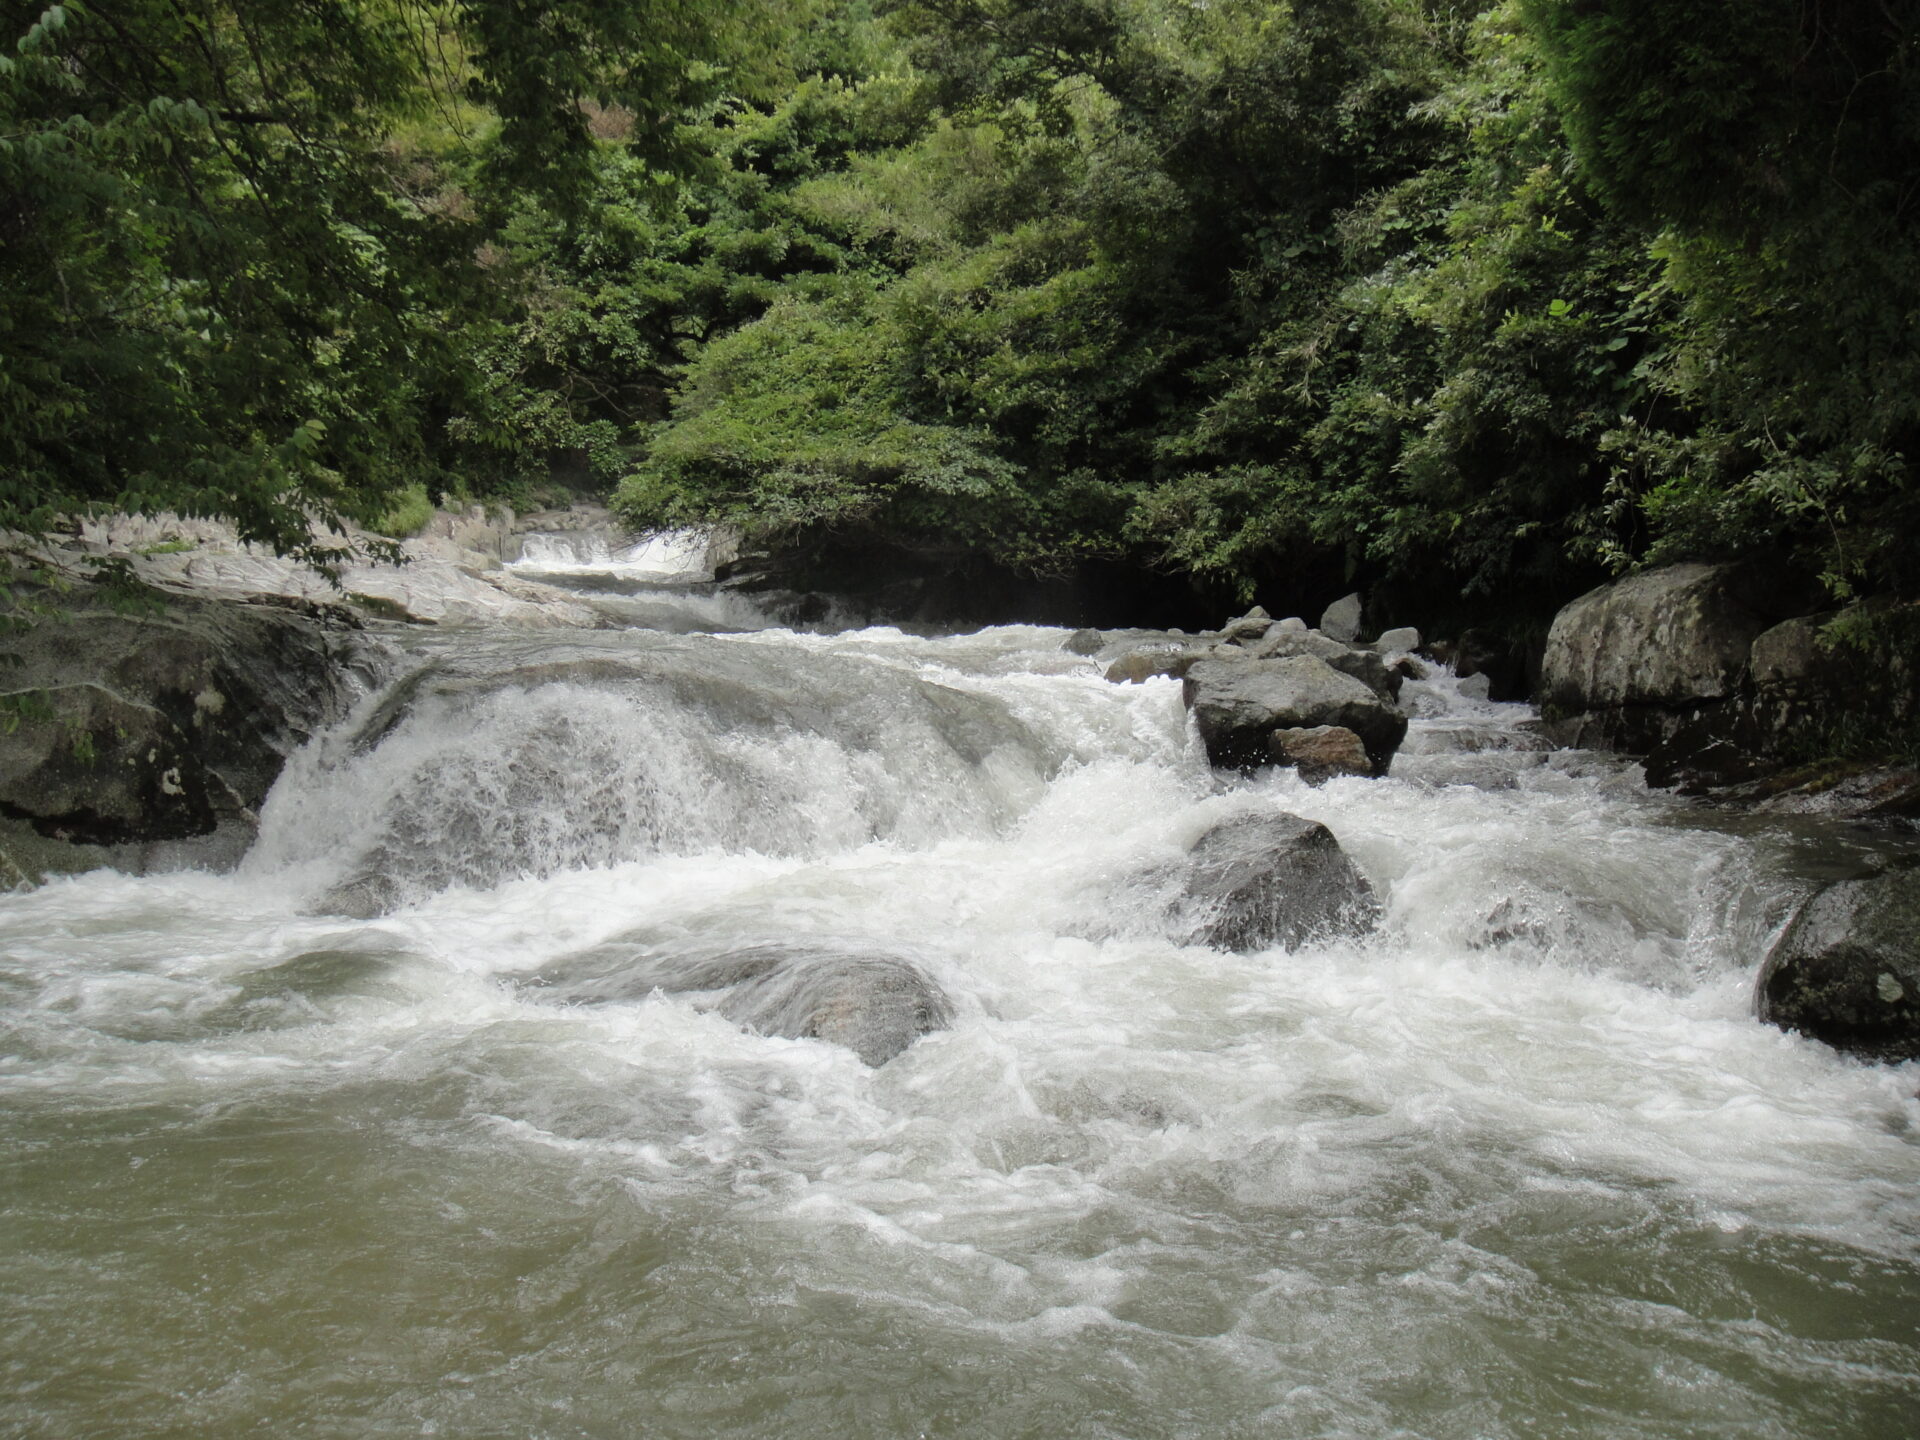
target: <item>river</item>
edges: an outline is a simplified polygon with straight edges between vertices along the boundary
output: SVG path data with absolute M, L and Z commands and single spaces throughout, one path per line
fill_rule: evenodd
M 584 556 L 575 580 L 625 592 L 633 629 L 542 636 L 416 632 L 406 640 L 420 669 L 290 763 L 235 874 L 85 875 L 0 899 L 0 1432 L 16 1436 L 1017 1437 L 1887 1437 L 1920 1434 L 1920 1067 L 1865 1066 L 1751 1019 L 1752 975 L 1769 938 L 1814 879 L 1896 840 L 1832 827 L 1737 822 L 1652 792 L 1618 759 L 1540 748 L 1521 708 L 1478 701 L 1442 672 L 1409 687 L 1414 730 L 1387 780 L 1226 779 L 1207 770 L 1171 680 L 1116 687 L 1051 630 L 791 632 L 729 599 Z M 805 943 L 906 957 L 946 993 L 953 1020 L 877 1069 L 837 1044 L 753 1033 L 703 993 L 668 994 L 585 963 L 612 942 L 654 955 Z M 1220 820 L 1284 809 L 1327 824 L 1384 904 L 1375 934 L 1242 955 L 1184 943 L 1166 919 L 1185 847 Z

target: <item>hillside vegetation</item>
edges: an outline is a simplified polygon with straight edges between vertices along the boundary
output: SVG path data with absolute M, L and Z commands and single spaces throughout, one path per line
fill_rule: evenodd
M 1848 0 L 1519 0 L 1482 9 L 1427 0 L 801 0 L 784 5 L 413 0 L 92 0 L 7 7 L 0 95 L 0 524 L 32 532 L 89 507 L 223 514 L 283 550 L 307 547 L 307 515 L 388 515 L 411 486 L 454 498 L 606 491 L 637 525 L 729 524 L 798 565 L 997 566 L 1054 575 L 1091 563 L 1187 576 L 1217 595 L 1294 597 L 1364 582 L 1424 619 L 1535 625 L 1580 588 L 1645 560 L 1739 555 L 1822 579 L 1831 595 L 1915 597 L 1920 345 L 1920 67 L 1907 9 Z

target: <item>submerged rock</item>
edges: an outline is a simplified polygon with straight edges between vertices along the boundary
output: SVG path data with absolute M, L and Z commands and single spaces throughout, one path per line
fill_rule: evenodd
M 1071 634 L 1063 643 L 1062 648 L 1069 653 L 1082 656 L 1091 657 L 1097 654 L 1105 644 L 1105 637 L 1096 629 L 1080 629 Z
M 657 990 L 669 993 L 723 992 L 712 1007 L 736 1023 L 764 1034 L 825 1040 L 853 1050 L 867 1064 L 876 1067 L 895 1057 L 922 1035 L 948 1027 L 953 1019 L 953 1005 L 920 965 L 905 956 L 856 944 L 803 940 L 747 941 L 729 945 L 664 943 L 644 938 L 612 941 L 554 962 L 521 982 L 549 999 L 578 1004 L 638 1001 Z
M 1873 876 L 1827 885 L 1803 905 L 1765 960 L 1755 987 L 1758 1018 L 1869 1059 L 1896 1061 L 1920 1058 L 1920 865 L 1909 863 Z
M 762 1033 L 793 1038 L 816 1038 L 850 1048 L 869 1066 L 879 1067 L 909 1047 L 919 1036 L 948 1027 L 954 1015 L 950 1001 L 916 965 L 896 957 L 820 954 L 794 958 L 736 987 L 719 1008 L 729 1019 Z
M 1274 763 L 1269 738 L 1276 730 L 1337 726 L 1354 732 L 1364 745 L 1373 775 L 1385 774 L 1407 729 L 1407 717 L 1370 686 L 1313 655 L 1300 654 L 1280 659 L 1231 662 L 1208 659 L 1194 663 L 1185 675 L 1183 695 L 1197 725 L 1212 765 L 1246 769 Z
M 1352 864 L 1327 826 L 1290 814 L 1246 816 L 1220 824 L 1204 834 L 1190 850 L 1193 867 L 1181 913 L 1188 924 L 1190 940 L 1236 951 L 1251 951 L 1275 945 L 1292 948 L 1311 940 L 1365 934 L 1378 923 L 1379 906 L 1369 883 Z

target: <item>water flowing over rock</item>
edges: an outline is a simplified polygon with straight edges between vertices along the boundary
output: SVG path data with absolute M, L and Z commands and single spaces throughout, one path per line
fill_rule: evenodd
M 1874 1060 L 1920 1059 L 1920 865 L 1904 865 L 1870 877 L 1828 884 L 1805 903 L 1770 952 L 1756 982 L 1758 1018 Z
M 792 856 L 879 839 L 912 845 L 959 833 L 992 834 L 1063 759 L 994 698 L 836 657 L 737 645 L 705 637 L 577 636 L 565 643 L 505 639 L 438 654 L 362 713 L 357 728 L 312 753 L 267 813 L 259 863 L 322 858 L 339 873 L 315 905 L 322 912 L 368 917 L 455 884 L 478 885 L 667 853 L 744 850 Z
M 819 1039 L 851 1049 L 870 1067 L 885 1064 L 922 1036 L 951 1025 L 954 1006 L 921 966 L 909 958 L 855 942 L 795 939 L 737 943 L 721 947 L 667 943 L 646 937 L 614 941 L 553 963 L 523 982 L 542 999 L 574 1004 L 639 1001 L 651 993 L 719 992 L 711 1006 L 734 1022 L 759 1033 L 797 1039 Z
M 1192 870 L 1182 911 L 1198 941 L 1229 950 L 1250 951 L 1277 945 L 1290 950 L 1312 940 L 1363 935 L 1377 924 L 1380 910 L 1370 885 L 1353 865 L 1327 826 L 1290 814 L 1244 816 L 1209 829 L 1191 848 Z
M 218 852 L 230 861 L 251 837 L 255 816 L 292 750 L 341 717 L 392 660 L 349 612 L 330 606 L 239 605 L 181 597 L 153 599 L 133 612 L 115 608 L 98 592 L 80 591 L 8 643 L 19 660 L 9 676 L 15 690 L 45 694 L 48 713 L 0 735 L 0 813 L 28 823 L 42 838 L 100 846 L 186 841 L 228 828 L 235 834 Z M 20 870 L 63 868 L 54 856 L 38 854 Z
M 1155 649 L 1237 675 L 1340 658 L 1327 636 L 1265 660 L 1215 634 L 1107 630 L 1094 658 L 1064 652 L 1068 627 L 725 634 L 366 622 L 403 667 L 299 747 L 272 784 L 255 845 L 231 873 L 85 873 L 0 899 L 0 1204 L 0 1257 L 15 1306 L 0 1424 L 5 1434 L 837 1434 L 1615 1436 L 1906 1434 L 1918 1376 L 1920 1146 L 1912 1065 L 1884 1069 L 1757 1021 L 1739 1001 L 1808 886 L 1920 849 L 1912 832 L 1803 819 L 1762 825 L 1647 787 L 1637 763 L 1548 745 L 1527 706 L 1495 703 L 1425 656 L 1397 662 L 1407 733 L 1388 776 L 1310 786 L 1288 769 L 1214 770 L 1173 684 L 1104 684 L 1099 667 Z M 581 596 L 670 610 L 672 625 L 742 624 L 711 588 L 663 586 L 651 564 L 588 544 L 574 554 Z M 1878 1004 L 1907 981 L 1892 963 L 1868 977 Z
M 1184 680 L 1184 698 L 1195 719 L 1211 763 L 1224 768 L 1253 768 L 1273 762 L 1269 738 L 1275 730 L 1338 726 L 1359 735 L 1376 775 L 1385 773 L 1407 728 L 1407 717 L 1368 685 L 1313 655 L 1303 655 L 1270 660 L 1252 659 L 1240 662 L 1204 660 L 1192 665 Z

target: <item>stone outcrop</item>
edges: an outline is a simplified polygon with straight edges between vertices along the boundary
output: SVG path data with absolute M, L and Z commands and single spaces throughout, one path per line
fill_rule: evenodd
M 1372 687 L 1315 656 L 1302 654 L 1275 659 L 1202 660 L 1190 666 L 1183 682 L 1183 696 L 1197 726 L 1211 763 L 1218 767 L 1248 769 L 1275 763 L 1270 737 L 1277 730 L 1334 726 L 1349 730 L 1360 738 L 1375 775 L 1385 774 L 1407 727 L 1407 717 Z
M 1180 911 L 1189 941 L 1244 952 L 1276 945 L 1291 949 L 1312 940 L 1363 935 L 1377 925 L 1380 908 L 1371 888 L 1325 826 L 1289 813 L 1245 816 L 1216 826 L 1203 834 L 1190 851 L 1192 869 Z
M 18 662 L 8 671 L 8 690 L 25 698 L 27 718 L 0 739 L 0 813 L 48 841 L 94 847 L 142 846 L 229 833 L 243 849 L 260 806 L 290 751 L 339 717 L 389 663 L 387 650 L 351 612 L 335 606 L 248 604 L 157 596 L 136 610 L 115 609 L 98 591 L 78 591 L 49 601 L 59 607 L 7 641 Z M 66 867 L 42 845 L 25 861 L 17 845 L 10 866 L 23 880 Z M 145 868 L 141 856 L 115 855 L 122 868 Z
M 1920 867 L 1910 863 L 1869 877 L 1828 884 L 1801 907 L 1766 959 L 1756 983 L 1756 1006 L 1760 1019 L 1870 1059 L 1897 1061 L 1920 1058 Z
M 1637 575 L 1590 592 L 1564 607 L 1552 625 L 1543 661 L 1541 703 L 1549 734 L 1560 744 L 1645 756 L 1650 783 L 1695 789 L 1749 781 L 1782 768 L 1837 726 L 1865 723 L 1892 729 L 1920 719 L 1911 660 L 1893 652 L 1875 656 L 1834 646 L 1824 633 L 1833 614 L 1794 613 L 1812 609 L 1809 590 L 1730 565 L 1681 564 Z
M 596 628 L 607 621 L 577 595 L 523 578 L 502 567 L 502 560 L 518 554 L 522 535 L 510 514 L 476 506 L 460 512 L 435 512 L 422 533 L 397 544 L 401 565 L 378 560 L 368 547 L 387 543 L 358 531 L 320 536 L 324 541 L 351 551 L 332 579 L 305 565 L 243 542 L 224 523 L 165 516 L 118 516 L 82 524 L 78 534 L 47 546 L 42 558 L 52 567 L 83 577 L 88 562 L 110 557 L 125 563 L 136 579 L 163 591 L 246 600 L 275 599 L 351 607 L 367 619 L 442 626 L 497 625 L 523 629 Z M 586 511 L 582 526 L 605 511 Z

